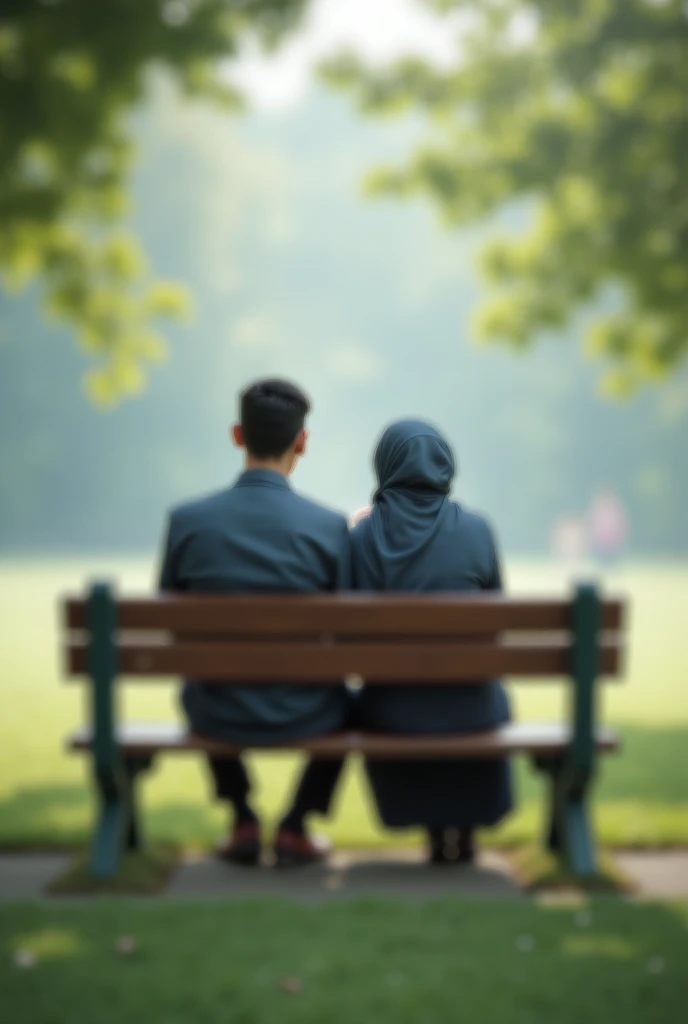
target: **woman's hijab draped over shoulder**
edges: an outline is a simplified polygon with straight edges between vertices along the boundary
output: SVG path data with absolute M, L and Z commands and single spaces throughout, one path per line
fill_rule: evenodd
M 436 557 L 450 538 L 461 510 L 448 497 L 455 471 L 454 455 L 448 443 L 434 427 L 420 420 L 404 420 L 387 427 L 379 442 L 373 459 L 378 485 L 371 514 L 355 528 L 357 575 L 366 588 L 384 590 L 420 590 L 428 588 L 424 573 L 416 579 L 414 569 L 422 564 L 424 554 L 431 549 Z

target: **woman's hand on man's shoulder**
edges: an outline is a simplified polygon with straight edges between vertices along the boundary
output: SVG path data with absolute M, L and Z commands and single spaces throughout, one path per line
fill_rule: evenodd
M 362 520 L 369 516 L 373 506 L 366 506 L 357 510 L 350 518 L 350 527 L 352 528 L 358 524 Z

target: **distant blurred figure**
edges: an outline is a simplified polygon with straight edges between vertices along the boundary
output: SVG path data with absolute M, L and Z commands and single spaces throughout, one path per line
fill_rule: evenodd
M 565 515 L 560 517 L 555 521 L 552 532 L 551 545 L 554 556 L 559 562 L 571 566 L 579 565 L 584 559 L 587 553 L 588 543 L 586 524 L 582 518 L 572 515 Z
M 617 562 L 622 555 L 627 538 L 628 530 L 627 518 L 620 502 L 612 490 L 606 489 L 598 492 L 592 500 L 588 517 L 588 530 L 591 551 L 598 560 L 608 565 Z

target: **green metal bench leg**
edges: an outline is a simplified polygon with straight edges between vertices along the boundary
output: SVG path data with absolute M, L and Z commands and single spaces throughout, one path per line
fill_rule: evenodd
M 127 823 L 125 839 L 126 849 L 136 852 L 142 848 L 143 842 L 138 794 L 139 787 L 138 780 L 139 775 L 151 768 L 153 758 L 126 758 L 124 764 L 126 775 L 127 809 Z
M 576 796 L 570 795 L 566 800 L 562 811 L 564 819 L 564 855 L 570 869 L 575 876 L 588 879 L 596 874 L 596 859 L 595 848 L 585 795 L 581 794 Z
M 152 758 L 124 759 L 119 776 L 106 773 L 97 782 L 100 793 L 100 808 L 91 853 L 91 872 L 95 877 L 106 878 L 116 874 L 121 856 L 125 849 L 133 852 L 142 848 L 142 836 L 137 796 L 137 781 L 139 774 L 151 767 Z
M 571 739 L 562 770 L 557 779 L 556 818 L 561 840 L 561 852 L 573 875 L 583 879 L 592 877 L 596 872 L 596 853 L 589 811 L 589 797 L 596 770 L 595 713 L 597 682 L 601 667 L 599 639 L 602 625 L 601 600 L 595 584 L 579 584 L 576 589 L 572 610 L 572 628 L 573 638 L 571 656 L 572 698 L 572 730 Z
M 90 869 L 93 876 L 99 878 L 107 878 L 115 875 L 118 867 L 123 845 L 123 839 L 127 817 L 126 803 L 122 800 L 112 799 L 107 799 L 102 800 L 91 851 Z
M 563 758 L 535 759 L 535 766 L 548 777 L 549 794 L 544 839 L 544 847 L 562 859 L 573 874 L 581 878 L 591 877 L 596 871 L 595 845 L 589 818 L 587 798 L 588 786 L 577 789 Z
M 552 819 L 555 825 L 558 844 L 556 851 L 574 876 L 584 879 L 594 876 L 596 872 L 596 853 L 593 833 L 590 821 L 588 799 L 589 788 L 587 784 L 583 787 L 577 786 L 565 768 L 555 777 Z
M 109 878 L 116 873 L 129 819 L 128 796 L 125 773 L 116 740 L 115 721 L 115 685 L 118 668 L 115 642 L 116 620 L 116 605 L 110 584 L 96 581 L 91 588 L 87 604 L 88 666 L 92 684 L 93 734 L 93 758 L 95 782 L 98 792 L 100 807 L 91 853 L 91 873 L 98 878 Z
M 561 859 L 576 878 L 583 879 L 592 878 L 596 872 L 597 859 L 588 803 L 589 785 L 581 787 L 576 785 L 564 763 L 560 763 L 551 769 L 552 779 L 547 842 L 547 847 Z
M 562 830 L 559 818 L 558 797 L 558 780 L 561 770 L 561 764 L 555 762 L 548 772 L 550 777 L 549 782 L 550 791 L 545 838 L 545 845 L 548 850 L 559 855 L 562 849 Z

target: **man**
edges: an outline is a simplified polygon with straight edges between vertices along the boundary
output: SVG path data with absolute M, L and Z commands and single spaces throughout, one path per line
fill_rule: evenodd
M 240 397 L 240 421 L 230 429 L 235 445 L 245 451 L 245 469 L 232 487 L 174 509 L 170 518 L 160 582 L 161 590 L 192 592 L 310 592 L 342 589 L 350 587 L 350 543 L 346 518 L 294 493 L 288 481 L 299 457 L 305 454 L 308 436 L 304 423 L 310 408 L 308 398 L 297 386 L 282 380 L 262 380 L 248 387 Z M 183 705 L 194 732 L 233 742 L 267 746 L 341 729 L 349 717 L 349 697 L 345 686 L 212 684 L 188 680 L 181 695 Z M 307 835 L 304 819 L 309 812 L 327 813 L 341 766 L 339 761 L 310 761 L 303 774 L 290 809 L 280 823 L 275 840 L 276 862 L 281 865 L 312 862 L 325 856 L 323 844 Z M 220 856 L 235 863 L 256 864 L 260 854 L 260 824 L 249 802 L 250 782 L 240 759 L 209 759 L 217 797 L 234 806 L 234 827 L 228 839 L 217 849 Z

